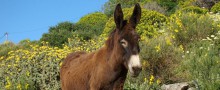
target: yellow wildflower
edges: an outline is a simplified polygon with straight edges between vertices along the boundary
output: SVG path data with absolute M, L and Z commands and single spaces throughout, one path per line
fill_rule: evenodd
M 62 62 L 60 62 L 59 66 L 62 66 Z
M 25 89 L 28 89 L 29 85 L 30 84 L 26 84 L 25 87 Z
M 181 29 L 182 27 L 182 21 L 178 18 L 176 16 L 176 23 Z
M 156 82 L 158 83 L 156 84 L 158 84 L 162 83 L 161 82 L 158 78 Z
M 184 49 L 182 45 L 179 46 L 180 50 L 184 52 Z
M 150 77 L 149 84 L 152 85 L 154 80 L 154 76 L 152 74 Z
M 18 90 L 22 90 L 20 82 L 17 86 L 17 88 Z
M 177 29 L 174 30 L 176 33 L 179 32 Z
M 10 89 L 11 85 L 12 84 L 8 84 L 4 87 L 7 89 Z
M 1 58 L 0 56 L 0 60 L 3 60 L 4 58 L 4 56 L 2 56 Z
M 156 52 L 159 52 L 161 50 L 160 45 L 160 44 L 156 46 L 155 45 Z
M 5 87 L 6 89 L 10 89 L 11 85 L 11 82 L 9 81 L 9 77 L 6 77 L 7 85 Z
M 30 72 L 28 70 L 26 73 L 27 76 L 30 76 Z
M 172 45 L 171 40 L 168 38 L 166 38 L 166 44 L 168 45 Z
M 144 81 L 145 82 L 147 82 L 147 78 L 145 76 Z
M 8 68 L 12 67 L 10 66 L 12 65 L 8 65 Z

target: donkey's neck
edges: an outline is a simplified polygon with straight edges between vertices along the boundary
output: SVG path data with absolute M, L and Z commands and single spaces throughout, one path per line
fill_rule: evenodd
M 109 65 L 110 65 L 113 70 L 114 68 L 114 71 L 118 71 L 119 70 L 124 69 L 124 65 L 123 54 L 121 50 L 119 48 L 115 47 L 108 53 L 108 60 L 107 60 Z

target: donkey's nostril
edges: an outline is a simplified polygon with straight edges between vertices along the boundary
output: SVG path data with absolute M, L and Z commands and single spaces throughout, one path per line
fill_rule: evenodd
M 132 68 L 134 72 L 138 72 L 138 74 L 141 70 L 142 72 L 142 68 L 140 67 L 132 67 Z

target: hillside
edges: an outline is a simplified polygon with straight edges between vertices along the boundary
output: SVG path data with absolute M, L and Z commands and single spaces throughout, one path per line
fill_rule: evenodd
M 112 14 L 116 4 L 121 3 L 122 5 L 125 19 L 128 19 L 131 15 L 135 3 L 141 3 L 142 13 L 141 20 L 136 29 L 141 36 L 140 45 L 141 50 L 140 54 L 142 62 L 142 73 L 136 78 L 132 78 L 128 76 L 124 88 L 126 90 L 159 90 L 162 85 L 183 82 L 194 81 L 198 87 L 194 86 L 200 90 L 220 90 L 220 10 L 220 2 L 217 0 L 210 0 L 210 2 L 206 2 L 205 0 L 136 0 L 123 2 L 123 0 L 110 0 L 103 5 L 103 11 L 91 13 L 82 17 L 77 23 L 67 22 L 61 22 L 50 28 L 48 33 L 45 33 L 39 41 L 24 40 L 16 44 L 10 42 L 6 42 L 0 45 L 0 90 L 30 90 L 34 89 L 47 90 L 56 90 L 60 89 L 60 78 L 59 76 L 60 70 L 63 60 L 69 53 L 77 51 L 82 51 L 92 52 L 102 47 L 109 34 L 115 27 L 114 19 Z

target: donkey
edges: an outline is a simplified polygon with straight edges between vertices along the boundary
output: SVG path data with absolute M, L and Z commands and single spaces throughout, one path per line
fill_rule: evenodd
M 63 90 L 123 90 L 123 87 L 128 71 L 132 77 L 137 77 L 141 71 L 143 69 L 142 68 L 139 56 L 140 49 L 138 43 L 140 38 L 138 34 L 137 34 L 135 30 L 136 26 L 140 20 L 141 16 L 141 8 L 139 4 L 136 4 L 134 8 L 133 13 L 129 20 L 129 23 L 128 21 L 123 19 L 123 14 L 120 3 L 118 4 L 115 9 L 114 14 L 114 20 L 116 25 L 116 29 L 112 31 L 108 38 L 103 47 L 96 51 L 91 53 L 82 52 L 77 52 L 69 54 L 65 59 L 62 66 L 61 67 L 60 75 L 61 79 L 62 87 Z

